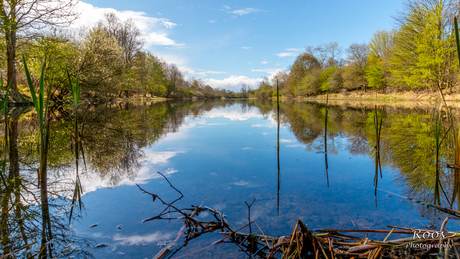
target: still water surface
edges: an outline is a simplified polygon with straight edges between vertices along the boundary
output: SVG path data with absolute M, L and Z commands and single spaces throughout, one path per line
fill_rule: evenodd
M 135 184 L 169 202 L 180 196 L 157 172 L 165 174 L 171 183 L 185 195 L 174 205 L 179 208 L 188 208 L 192 205 L 207 206 L 223 212 L 235 230 L 248 223 L 246 202 L 256 200 L 251 210 L 251 219 L 256 221 L 266 235 L 274 236 L 289 235 L 299 218 L 311 229 L 387 229 L 387 225 L 410 227 L 439 227 L 446 215 L 400 196 L 410 197 L 430 203 L 434 202 L 436 173 L 434 143 L 434 108 L 429 105 L 409 109 L 395 105 L 381 105 L 377 107 L 372 103 L 339 103 L 327 106 L 318 103 L 282 102 L 280 106 L 279 127 L 276 103 L 271 101 L 245 100 L 223 101 L 171 102 L 144 104 L 121 104 L 116 106 L 87 107 L 82 109 L 79 119 L 84 126 L 82 138 L 85 161 L 81 162 L 80 179 L 83 189 L 82 203 L 85 208 L 71 225 L 77 236 L 87 238 L 92 246 L 103 243 L 108 246 L 88 250 L 95 258 L 152 258 L 176 237 L 183 224 L 182 220 L 154 220 L 142 224 L 143 220 L 157 215 L 166 207 L 140 190 Z M 62 112 L 56 124 L 50 160 L 51 179 L 68 178 L 70 187 L 75 175 L 69 143 L 71 120 Z M 224 237 L 216 232 L 192 240 L 172 257 L 189 258 L 237 258 L 243 256 L 235 244 L 223 244 L 199 250 Z M 445 162 L 452 162 L 454 154 L 449 133 L 445 139 L 441 152 L 440 179 L 442 186 L 441 205 L 458 209 L 457 173 L 445 167 Z M 25 118 L 20 123 L 19 146 L 26 151 L 31 135 L 36 133 L 32 120 Z M 379 119 L 383 117 L 380 143 L 381 175 L 378 167 L 376 188 L 376 134 L 374 120 L 376 109 Z M 72 197 L 72 188 L 56 193 L 54 197 Z M 457 230 L 459 222 L 451 219 L 446 229 Z M 206 211 L 198 216 L 201 220 L 212 220 L 211 215 Z M 21 161 L 21 166 L 30 168 L 30 161 Z M 276 149 L 279 129 L 279 154 Z M 32 160 L 29 156 L 24 155 L 22 160 Z M 180 239 L 177 248 L 183 245 Z

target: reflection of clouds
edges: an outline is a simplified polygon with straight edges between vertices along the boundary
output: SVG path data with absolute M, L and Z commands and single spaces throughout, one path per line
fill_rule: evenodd
M 302 145 L 298 144 L 294 144 L 292 145 L 287 145 L 285 146 L 291 148 L 302 147 Z
M 157 152 L 150 150 L 148 151 L 146 151 L 146 155 L 145 161 L 147 161 L 154 164 L 165 163 L 171 158 L 175 156 L 179 153 L 185 153 L 185 151 L 171 151 Z
M 211 126 L 216 125 L 226 125 L 226 123 L 208 123 L 205 125 L 213 125 Z
M 139 170 L 134 178 L 126 178 L 120 181 L 117 186 L 126 185 L 131 186 L 136 184 L 145 184 L 150 180 L 158 178 L 162 178 L 157 172 L 154 167 L 155 164 L 167 164 L 169 159 L 170 159 L 178 154 L 185 153 L 187 152 L 183 150 L 177 151 L 154 151 L 150 149 L 145 151 L 145 160 L 143 166 Z M 85 194 L 95 191 L 100 188 L 115 187 L 109 183 L 109 179 L 103 179 L 97 174 L 85 174 L 80 176 L 80 178 L 83 188 Z M 170 175 L 179 171 L 173 168 L 169 168 L 163 173 L 166 175 Z M 74 174 L 72 177 L 75 178 Z
M 262 134 L 262 135 L 266 135 L 270 134 L 265 132 L 263 133 Z
M 270 212 L 274 211 L 275 209 L 275 203 L 271 201 L 262 201 L 261 203 L 257 203 L 260 201 L 256 201 L 253 207 L 251 207 L 251 220 L 256 220 L 260 219 L 269 220 L 270 218 Z M 242 218 L 244 219 L 239 220 L 236 224 L 240 225 L 247 224 L 248 221 L 247 218 Z
M 279 142 L 282 143 L 295 143 L 295 140 L 285 139 L 279 139 Z
M 168 168 L 166 171 L 166 175 L 170 175 L 174 173 L 178 172 L 178 170 L 176 170 L 173 168 Z
M 175 235 L 171 233 L 165 233 L 157 232 L 155 233 L 154 233 L 142 236 L 141 235 L 127 236 L 123 236 L 120 234 L 116 234 L 113 238 L 114 241 L 121 245 L 125 245 L 128 246 L 145 244 L 150 243 L 154 243 L 170 239 Z
M 222 211 L 228 206 L 224 203 L 220 203 L 213 205 L 211 208 L 220 212 L 224 212 Z
M 260 127 L 273 128 L 277 127 L 277 124 L 272 122 L 264 124 L 254 124 L 250 126 L 252 127 Z
M 237 120 L 247 120 L 251 118 L 263 118 L 263 116 L 260 112 L 255 109 L 244 112 L 242 111 L 240 106 L 231 106 L 233 107 L 229 107 L 214 109 L 210 111 L 203 115 L 203 117 L 210 118 L 214 118 L 223 117 L 232 120 L 232 121 Z
M 232 183 L 233 184 L 237 186 L 248 187 L 257 187 L 261 185 L 254 184 L 247 181 L 240 180 L 240 181 Z
M 251 150 L 253 148 L 249 147 L 245 147 L 245 148 L 242 149 L 244 150 Z

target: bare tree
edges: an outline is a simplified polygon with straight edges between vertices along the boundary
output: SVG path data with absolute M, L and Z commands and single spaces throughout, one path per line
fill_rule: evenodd
M 78 18 L 78 14 L 73 9 L 79 0 L 49 0 L 45 1 L 41 0 L 0 0 L 0 23 L 1 31 L 4 35 L 4 43 L 6 47 L 7 65 L 7 81 L 11 82 L 12 96 L 17 102 L 21 99 L 17 88 L 16 73 L 16 52 L 18 45 L 18 34 L 22 33 L 25 35 L 29 32 L 37 31 L 47 27 L 60 26 L 69 26 L 74 20 Z
M 131 65 L 137 53 L 143 48 L 144 42 L 141 36 L 141 32 L 135 25 L 131 18 L 123 22 L 117 17 L 115 13 L 111 12 L 112 13 L 105 13 L 104 15 L 105 19 L 98 22 L 98 27 L 102 28 L 114 36 L 117 40 L 119 44 L 124 50 L 124 61 L 127 66 Z
M 174 64 L 170 64 L 164 63 L 166 77 L 170 82 L 167 87 L 167 95 L 170 96 L 173 91 L 181 84 L 182 84 L 184 80 L 181 72 L 178 67 Z

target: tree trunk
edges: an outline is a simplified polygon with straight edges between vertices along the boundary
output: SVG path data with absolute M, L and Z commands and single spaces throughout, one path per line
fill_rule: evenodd
M 18 90 L 17 84 L 16 57 L 16 32 L 14 31 L 9 32 L 11 33 L 5 35 L 5 39 L 7 44 L 7 81 L 7 85 L 10 84 L 11 92 L 11 96 L 15 102 L 21 102 L 22 100 L 21 96 Z

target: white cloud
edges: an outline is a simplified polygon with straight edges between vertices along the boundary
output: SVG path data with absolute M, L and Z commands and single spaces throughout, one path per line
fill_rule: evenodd
M 193 69 L 186 66 L 178 66 L 178 67 L 184 74 L 184 75 L 192 77 L 194 76 L 198 76 L 205 77 L 209 74 L 226 74 L 226 72 L 224 71 L 195 71 L 198 70 L 203 70 L 201 69 Z
M 254 8 L 245 8 L 243 9 L 235 10 L 230 13 L 236 14 L 241 16 L 244 15 L 256 12 L 258 12 L 262 11 L 262 10 Z
M 300 51 L 303 49 L 295 48 L 287 48 L 286 51 L 290 51 L 295 52 Z
M 260 63 L 264 64 L 268 64 L 270 62 L 268 61 L 263 61 Z
M 135 24 L 141 31 L 143 37 L 144 37 L 147 46 L 153 45 L 174 46 L 184 46 L 184 44 L 179 44 L 167 37 L 167 29 L 171 29 L 178 25 L 170 21 L 169 19 L 163 18 L 150 17 L 144 12 L 138 12 L 129 10 L 123 11 L 119 11 L 112 8 L 100 8 L 81 1 L 75 7 L 76 12 L 80 13 L 80 17 L 72 24 L 71 28 L 78 29 L 85 26 L 86 28 L 94 26 L 98 21 L 102 19 L 105 13 L 110 12 L 114 13 L 122 20 L 132 19 Z
M 244 49 L 251 49 L 253 47 L 241 47 Z
M 227 10 L 232 8 L 228 7 L 230 6 L 225 5 L 223 6 L 225 10 L 226 8 Z
M 279 139 L 280 143 L 294 143 L 295 141 L 294 140 L 284 139 L 280 139 L 280 141 Z
M 298 55 L 297 53 L 291 52 L 285 52 L 281 53 L 275 54 L 276 55 L 279 57 L 290 57 L 290 56 L 294 57 Z
M 186 45 L 184 44 L 179 44 L 177 43 L 173 40 L 168 38 L 166 34 L 161 34 L 154 32 L 152 32 L 145 36 L 144 37 L 146 41 L 146 45 L 154 45 L 173 46 L 180 46 L 184 47 Z
M 218 20 L 209 20 L 209 23 L 214 23 Z
M 252 150 L 252 148 L 250 147 L 247 147 L 243 148 L 243 150 Z
M 242 85 L 243 84 L 247 84 L 251 86 L 253 88 L 258 84 L 263 81 L 263 78 L 255 78 L 255 79 L 244 76 L 239 76 L 233 75 L 229 77 L 221 80 L 217 79 L 204 79 L 205 84 L 207 84 L 214 88 L 219 88 L 228 89 L 236 91 L 239 91 Z
M 282 69 L 276 68 L 269 68 L 265 69 L 251 69 L 252 72 L 264 72 L 270 74 L 270 77 L 274 76 L 276 74 L 280 71 L 282 71 Z

